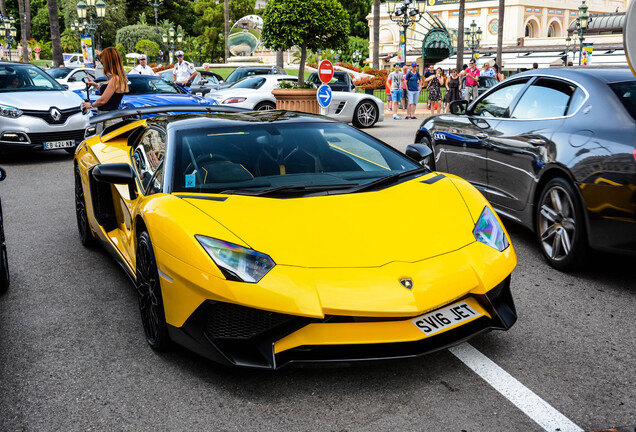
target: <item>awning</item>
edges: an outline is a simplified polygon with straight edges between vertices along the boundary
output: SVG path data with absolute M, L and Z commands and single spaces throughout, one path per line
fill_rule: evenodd
M 537 63 L 539 68 L 549 68 L 552 63 L 559 61 L 563 64 L 563 60 L 564 52 L 538 52 L 519 56 L 505 61 L 503 68 L 506 70 L 529 69 L 533 68 L 533 64 Z
M 455 55 L 435 64 L 434 66 L 435 68 L 440 67 L 445 70 L 456 67 L 456 62 L 457 56 Z M 496 63 L 496 54 L 487 54 L 479 57 L 478 62 L 478 66 L 481 67 L 487 62 L 492 66 Z M 502 53 L 502 60 L 504 67 L 509 60 L 517 57 L 517 53 Z M 464 55 L 462 64 L 468 64 L 471 57 L 473 56 L 469 53 Z

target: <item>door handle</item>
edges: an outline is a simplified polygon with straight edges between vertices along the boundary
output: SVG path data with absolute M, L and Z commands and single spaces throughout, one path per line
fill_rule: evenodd
M 488 134 L 484 133 L 480 133 L 476 134 L 476 137 L 480 139 L 484 139 L 488 138 Z

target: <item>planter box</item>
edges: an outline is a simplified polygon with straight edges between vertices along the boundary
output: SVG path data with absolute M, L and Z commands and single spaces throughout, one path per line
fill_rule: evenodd
M 296 111 L 318 114 L 320 111 L 316 95 L 317 93 L 317 89 L 273 89 L 272 93 L 276 99 L 276 109 Z

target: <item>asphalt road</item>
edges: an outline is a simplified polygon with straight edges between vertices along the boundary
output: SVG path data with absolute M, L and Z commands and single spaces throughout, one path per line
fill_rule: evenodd
M 46 153 L 0 156 L 0 164 L 8 170 L 8 179 L 0 185 L 12 280 L 9 292 L 0 299 L 0 431 L 232 431 L 261 430 L 354 431 L 499 431 L 592 430 L 636 424 L 636 275 L 633 258 L 596 254 L 584 271 L 572 275 L 548 268 L 530 232 L 509 222 L 507 226 L 520 261 L 513 275 L 513 293 L 519 315 L 518 323 L 508 332 L 494 332 L 474 338 L 469 344 L 504 370 L 494 373 L 495 380 L 507 374 L 520 386 L 497 390 L 447 349 L 418 359 L 331 369 L 291 369 L 272 372 L 226 369 L 181 348 L 166 354 L 156 354 L 145 345 L 134 288 L 116 262 L 101 249 L 84 249 L 78 239 L 74 211 L 72 160 L 64 151 Z M 512 401 L 522 388 L 528 390 L 571 422 L 570 426 L 541 427 L 532 417 L 527 404 Z M 419 120 L 388 120 L 369 131 L 400 149 L 411 143 Z M 417 227 L 419 211 L 434 211 L 435 202 L 406 210 L 404 221 Z

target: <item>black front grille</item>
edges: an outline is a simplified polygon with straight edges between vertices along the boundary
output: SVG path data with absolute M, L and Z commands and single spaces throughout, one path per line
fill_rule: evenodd
M 55 132 L 37 133 L 29 133 L 28 136 L 32 144 L 42 144 L 46 142 L 69 140 L 75 140 L 76 145 L 80 144 L 84 139 L 85 129 L 77 130 Z
M 231 304 L 223 303 L 218 303 L 212 308 L 206 328 L 206 335 L 212 339 L 238 339 L 240 340 L 249 339 L 281 325 L 286 324 L 297 317 L 288 315 Z
M 24 115 L 41 118 L 50 124 L 64 124 L 70 116 L 81 112 L 81 107 L 80 106 L 76 107 L 62 110 L 60 109 L 61 116 L 59 120 L 55 121 L 51 115 L 50 111 L 26 110 L 22 110 L 23 114 Z

